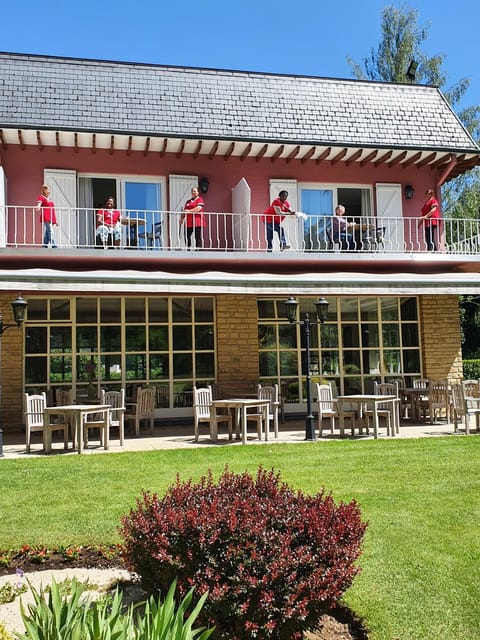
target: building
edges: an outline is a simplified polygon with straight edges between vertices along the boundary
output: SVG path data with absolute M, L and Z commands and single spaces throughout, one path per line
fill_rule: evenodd
M 242 389 L 260 380 L 282 383 L 288 412 L 304 408 L 304 352 L 300 327 L 288 325 L 282 303 L 289 296 L 297 296 L 302 314 L 311 310 L 319 294 L 330 301 L 328 322 L 312 334 L 312 375 L 334 379 L 342 392 L 370 391 L 374 381 L 402 377 L 458 378 L 462 375 L 458 294 L 479 293 L 478 221 L 444 220 L 439 229 L 439 251 L 428 251 L 419 217 L 427 187 L 439 195 L 440 185 L 480 164 L 480 151 L 436 87 L 177 67 L 3 53 L 0 57 L 0 308 L 7 323 L 10 301 L 20 292 L 29 301 L 28 316 L 23 331 L 10 330 L 3 335 L 1 376 L 3 429 L 16 429 L 22 424 L 22 392 L 73 387 L 77 394 L 100 388 L 151 384 L 157 387 L 157 418 L 191 416 L 191 386 L 214 382 L 225 388 Z M 294 210 L 306 215 L 287 217 L 283 224 L 291 249 L 280 252 L 276 233 L 272 252 L 268 252 L 262 213 L 283 188 Z M 207 204 L 202 246 L 187 247 L 179 213 L 197 183 Z M 122 214 L 120 247 L 98 246 L 95 213 L 111 195 Z M 59 224 L 55 231 L 58 248 L 43 247 L 42 221 L 35 207 L 42 183 L 50 185 Z M 330 232 L 334 207 L 343 203 L 349 220 L 357 223 L 353 251 L 342 251 Z

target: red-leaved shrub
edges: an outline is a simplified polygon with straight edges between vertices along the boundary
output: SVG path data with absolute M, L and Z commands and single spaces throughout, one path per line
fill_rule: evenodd
M 359 555 L 366 526 L 361 520 L 359 508 L 355 501 L 335 505 L 333 498 L 323 491 L 315 496 L 305 495 L 282 482 L 278 473 L 260 468 L 255 479 L 246 473 L 234 475 L 227 467 L 216 484 L 210 472 L 197 483 L 176 481 L 163 498 L 145 491 L 128 515 L 122 517 L 120 530 L 125 542 L 125 559 L 130 569 L 138 573 L 145 589 L 165 593 L 175 578 L 182 596 L 193 586 L 198 596 L 208 590 L 209 594 L 199 619 L 202 624 L 216 626 L 215 636 L 231 639 L 299 639 L 305 630 L 314 628 L 322 614 L 336 604 L 360 569 L 354 564 Z

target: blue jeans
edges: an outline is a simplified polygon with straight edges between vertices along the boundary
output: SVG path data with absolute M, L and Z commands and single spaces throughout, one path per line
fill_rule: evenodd
M 340 233 L 338 241 L 340 245 L 341 250 L 354 251 L 356 248 L 356 244 L 354 239 L 352 235 L 347 233 Z
M 283 228 L 281 224 L 277 224 L 272 222 L 266 222 L 266 231 L 267 247 L 267 251 L 272 252 L 272 246 L 274 231 L 278 233 L 280 244 L 281 249 L 287 245 L 286 240 Z
M 57 245 L 56 245 L 53 233 L 53 227 L 52 223 L 48 222 L 44 222 L 44 234 L 43 243 L 44 247 L 48 247 L 50 243 L 52 247 L 52 248 L 56 248 Z

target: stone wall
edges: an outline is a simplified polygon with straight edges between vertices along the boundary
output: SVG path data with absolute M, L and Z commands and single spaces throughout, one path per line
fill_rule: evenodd
M 223 389 L 243 391 L 252 391 L 259 378 L 258 349 L 258 318 L 256 297 L 243 295 L 218 295 L 216 299 L 217 361 L 218 384 Z
M 5 432 L 19 430 L 23 423 L 23 328 L 19 329 L 15 326 L 6 330 L 1 338 L 0 367 L 1 400 L 0 405 L 0 428 Z M 12 324 L 13 320 L 11 303 L 12 295 L 3 296 L 0 301 L 0 311 L 4 324 Z
M 440 296 L 436 295 L 426 295 L 420 297 L 419 302 L 423 368 L 424 376 L 433 380 L 447 379 L 452 382 L 460 380 L 463 376 L 459 308 L 459 297 L 455 295 Z

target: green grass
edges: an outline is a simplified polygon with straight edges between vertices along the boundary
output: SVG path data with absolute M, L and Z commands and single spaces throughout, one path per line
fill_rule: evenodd
M 227 463 L 233 471 L 255 471 L 259 465 L 279 470 L 283 480 L 306 492 L 317 492 L 323 487 L 332 492 L 336 501 L 355 499 L 359 502 L 364 519 L 369 522 L 361 564 L 363 569 L 344 600 L 367 624 L 372 640 L 477 640 L 480 636 L 480 618 L 478 611 L 480 592 L 480 436 L 409 440 L 345 441 L 288 444 L 270 444 L 240 447 L 217 447 L 113 454 L 0 460 L 0 549 L 17 548 L 24 544 L 53 546 L 76 544 L 107 544 L 119 541 L 117 529 L 120 516 L 132 507 L 142 487 L 162 493 L 173 481 L 178 470 L 183 479 L 197 479 L 209 469 L 218 476 Z

